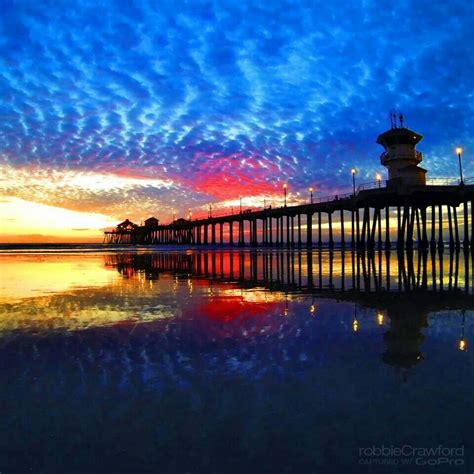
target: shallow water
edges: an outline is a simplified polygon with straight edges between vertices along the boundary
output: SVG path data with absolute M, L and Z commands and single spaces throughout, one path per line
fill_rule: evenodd
M 187 251 L 91 252 L 67 251 L 42 253 L 36 249 L 34 253 L 0 253 L 0 363 L 1 399 L 0 472 L 178 472 L 472 472 L 474 465 L 473 420 L 473 358 L 470 344 L 473 340 L 474 289 L 472 257 L 461 253 L 399 255 L 382 253 L 369 256 L 347 252 Z M 459 451 L 437 451 L 428 456 L 422 450 L 441 446 Z M 397 448 L 406 447 L 402 455 L 392 453 Z

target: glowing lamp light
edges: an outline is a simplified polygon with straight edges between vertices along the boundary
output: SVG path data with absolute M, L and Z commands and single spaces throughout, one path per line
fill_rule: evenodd
M 353 168 L 351 170 L 352 177 L 353 195 L 355 198 L 356 190 L 356 185 L 355 180 L 356 170 L 357 169 Z
M 353 331 L 356 332 L 358 331 L 358 323 L 357 319 L 354 319 L 352 329 L 353 327 Z
M 310 309 L 310 313 L 313 314 L 314 314 L 316 309 L 314 304 L 311 304 Z
M 379 189 L 381 187 L 381 183 L 382 177 L 378 172 L 375 177 L 376 177 L 376 180 L 378 184 Z
M 467 343 L 465 339 L 460 339 L 458 347 L 460 351 L 465 351 L 467 347 Z
M 460 177 L 460 184 L 462 185 L 464 184 L 463 173 L 462 160 L 461 156 L 463 151 L 462 147 L 456 147 L 456 149 L 455 150 L 458 158 Z
M 378 325 L 383 325 L 384 321 L 384 317 L 383 313 L 377 313 L 377 321 Z

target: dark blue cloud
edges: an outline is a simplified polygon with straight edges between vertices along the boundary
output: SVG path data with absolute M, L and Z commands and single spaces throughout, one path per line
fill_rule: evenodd
M 201 186 L 204 170 L 210 177 L 239 176 L 234 198 L 246 190 L 247 178 L 256 178 L 265 194 L 280 181 L 288 181 L 295 191 L 314 184 L 326 192 L 347 186 L 351 166 L 359 167 L 362 179 L 371 179 L 380 167 L 375 137 L 388 126 L 388 110 L 398 108 L 407 116 L 407 124 L 426 136 L 421 145 L 431 175 L 454 175 L 457 169 L 452 149 L 457 143 L 464 145 L 468 163 L 474 149 L 472 82 L 474 35 L 472 25 L 474 4 L 463 1 L 435 2 L 424 0 L 390 2 L 239 1 L 232 2 L 178 1 L 77 1 L 3 1 L 0 31 L 0 157 L 2 164 L 18 168 L 36 165 L 46 169 L 111 172 L 175 181 L 175 194 L 143 189 L 134 198 L 161 199 L 160 204 L 168 209 L 177 205 L 171 202 L 185 195 L 196 206 L 218 197 Z M 108 207 L 110 197 L 104 196 L 103 207 Z M 92 200 L 100 211 L 99 197 Z M 474 174 L 470 163 L 465 174 Z

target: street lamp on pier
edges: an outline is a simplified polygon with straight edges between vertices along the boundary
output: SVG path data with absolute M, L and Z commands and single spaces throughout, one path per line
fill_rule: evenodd
M 353 192 L 354 197 L 356 193 L 356 186 L 355 182 L 356 170 L 355 168 L 352 168 L 351 172 L 352 176 Z
M 242 196 L 240 196 L 240 214 L 242 214 Z
M 287 207 L 287 184 L 285 184 L 287 183 L 283 184 L 284 194 L 284 207 Z
M 188 220 L 191 220 L 192 218 L 192 212 L 190 208 L 188 210 Z
M 310 203 L 313 204 L 313 189 L 311 186 L 308 190 L 310 193 Z
M 212 218 L 212 205 L 213 204 L 209 203 L 209 218 Z
M 381 186 L 381 182 L 382 178 L 380 174 L 378 172 L 376 175 L 376 179 L 379 189 Z
M 456 153 L 458 157 L 459 166 L 460 176 L 460 185 L 463 185 L 464 183 L 463 177 L 462 160 L 462 154 L 463 150 L 461 147 L 457 147 L 456 149 Z

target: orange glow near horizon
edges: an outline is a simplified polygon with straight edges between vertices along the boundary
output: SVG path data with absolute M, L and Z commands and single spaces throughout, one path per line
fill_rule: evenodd
M 101 242 L 103 237 L 102 229 L 108 227 L 117 225 L 115 219 L 96 213 L 75 211 L 49 205 L 32 202 L 17 198 L 11 197 L 0 200 L 0 214 L 2 221 L 0 228 L 0 243 L 22 243 L 73 242 Z

